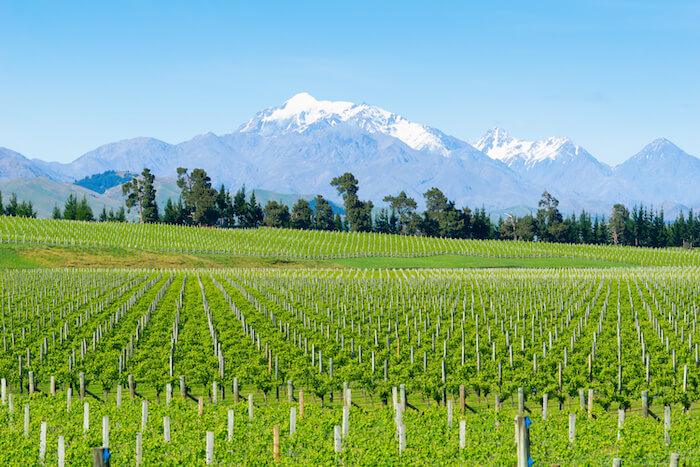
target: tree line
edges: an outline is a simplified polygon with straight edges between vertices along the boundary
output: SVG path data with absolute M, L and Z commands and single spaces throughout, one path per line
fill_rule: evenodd
M 20 201 L 15 193 L 11 193 L 10 199 L 8 204 L 4 207 L 2 193 L 0 190 L 0 215 L 36 218 L 37 214 L 31 201 Z
M 597 216 L 583 210 L 578 214 L 563 215 L 559 209 L 559 201 L 549 191 L 544 191 L 535 212 L 520 216 L 508 214 L 494 222 L 484 208 L 459 207 L 438 188 L 434 187 L 424 193 L 425 211 L 418 212 L 418 202 L 403 192 L 382 198 L 388 207 L 375 211 L 372 201 L 359 199 L 359 181 L 349 172 L 332 179 L 331 183 L 343 200 L 344 216 L 333 212 L 331 203 L 320 194 L 311 201 L 300 199 L 290 207 L 280 201 L 269 200 L 264 207 L 256 200 L 254 191 L 248 198 L 245 185 L 233 194 L 223 184 L 216 190 L 205 170 L 177 168 L 177 184 L 181 191 L 177 200 L 168 199 L 161 214 L 156 203 L 155 176 L 146 167 L 141 174 L 122 185 L 127 210 L 136 209 L 141 223 L 162 223 L 166 224 L 253 228 L 261 226 L 283 228 L 385 233 L 389 234 L 429 236 L 462 239 L 500 239 L 581 244 L 605 244 L 656 247 L 693 247 L 700 238 L 700 217 L 691 210 L 670 222 L 665 219 L 663 209 L 656 210 L 642 205 L 633 207 L 631 211 L 622 204 L 615 204 L 608 218 Z M 57 207 L 54 211 L 54 218 L 95 220 L 85 198 L 81 202 L 71 194 L 62 213 Z M 103 210 L 99 217 L 100 221 L 126 221 L 124 207 L 116 212 Z

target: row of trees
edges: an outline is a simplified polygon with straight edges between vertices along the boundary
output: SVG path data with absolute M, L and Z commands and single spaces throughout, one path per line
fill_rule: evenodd
M 74 194 L 70 194 L 64 205 L 63 211 L 58 205 L 54 206 L 52 217 L 54 219 L 59 219 L 85 221 L 96 221 L 92 208 L 87 201 L 85 196 L 80 200 Z M 124 207 L 120 207 L 116 212 L 112 208 L 108 212 L 104 206 L 97 219 L 102 222 L 108 221 L 115 222 L 126 222 L 126 213 Z
M 155 178 L 147 167 L 140 175 L 122 186 L 127 209 L 137 208 L 140 222 L 230 227 L 257 227 L 263 225 L 271 227 L 384 233 L 470 239 L 503 239 L 568 243 L 611 244 L 655 247 L 676 246 L 693 246 L 700 238 L 700 216 L 690 211 L 687 216 L 682 213 L 672 223 L 665 220 L 663 211 L 636 205 L 631 212 L 621 204 L 614 205 L 608 220 L 583 212 L 565 217 L 559 210 L 559 201 L 547 191 L 543 193 L 536 212 L 518 217 L 512 213 L 493 221 L 483 208 L 458 207 L 439 189 L 434 187 L 424 193 L 425 211 L 418 212 L 418 202 L 403 192 L 383 198 L 388 207 L 379 210 L 373 215 L 373 202 L 358 199 L 359 183 L 351 172 L 335 177 L 331 182 L 343 199 L 345 215 L 335 214 L 329 201 L 320 195 L 309 201 L 300 198 L 291 208 L 280 201 L 269 200 L 263 208 L 252 192 L 249 198 L 243 186 L 233 195 L 223 184 L 218 191 L 212 187 L 211 179 L 203 169 L 177 168 L 180 197 L 175 201 L 169 198 L 161 215 L 156 202 Z M 94 220 L 91 210 L 84 197 L 81 201 L 71 194 L 62 213 L 57 206 L 54 210 L 54 218 Z M 125 221 L 125 212 L 123 207 L 118 212 L 102 210 L 99 221 Z M 26 203 L 18 204 L 14 195 L 11 204 L 15 210 Z
M 20 217 L 28 217 L 35 218 L 38 213 L 34 210 L 32 202 L 23 200 L 20 202 L 15 193 L 12 193 L 9 202 L 6 207 L 3 204 L 2 192 L 0 190 L 0 215 L 4 215 Z

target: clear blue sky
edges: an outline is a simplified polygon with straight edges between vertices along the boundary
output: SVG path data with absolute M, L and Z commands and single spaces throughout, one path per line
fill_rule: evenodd
M 258 110 L 278 104 L 304 90 L 321 99 L 367 102 L 433 126 L 462 139 L 473 140 L 490 127 L 501 126 L 515 136 L 528 140 L 555 135 L 569 136 L 606 163 L 619 163 L 656 137 L 665 136 L 690 153 L 700 157 L 700 3 L 696 1 L 562 1 L 380 2 L 214 2 L 140 1 L 108 2 L 0 1 L 0 144 L 32 157 L 67 162 L 104 143 L 139 136 L 152 136 L 174 144 L 210 130 L 218 134 L 232 132 Z

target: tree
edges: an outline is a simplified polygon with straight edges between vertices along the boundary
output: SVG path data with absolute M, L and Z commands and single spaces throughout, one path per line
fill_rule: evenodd
M 52 216 L 53 219 L 62 219 L 62 214 L 59 206 L 56 204 L 53 209 Z
M 252 192 L 249 202 L 247 204 L 245 222 L 245 226 L 250 227 L 257 228 L 262 224 L 264 217 L 263 209 L 259 203 L 257 203 L 256 197 L 254 192 Z
M 177 169 L 178 178 L 177 185 L 182 190 L 181 195 L 185 208 L 194 224 L 203 225 L 214 225 L 217 217 L 216 206 L 217 191 L 211 187 L 211 180 L 203 169 L 195 168 L 192 172 L 188 174 L 188 169 L 181 167 Z
M 379 233 L 390 234 L 395 234 L 399 228 L 398 225 L 398 219 L 394 211 L 389 212 L 386 208 L 382 208 L 378 214 L 375 218 L 374 227 L 375 231 Z
M 216 204 L 217 206 L 219 218 L 222 226 L 227 227 L 232 227 L 235 223 L 235 217 L 233 200 L 229 191 L 226 191 L 224 185 L 222 184 L 217 196 Z
M 76 218 L 77 202 L 77 198 L 73 194 L 69 194 L 69 196 L 64 205 L 63 218 L 69 220 L 75 220 Z
M 291 227 L 297 229 L 302 229 L 306 230 L 311 229 L 313 213 L 309 202 L 303 199 L 299 199 L 292 207 L 291 218 Z
M 542 193 L 542 197 L 538 204 L 539 208 L 537 212 L 536 224 L 538 233 L 542 240 L 548 241 L 561 242 L 566 241 L 567 227 L 563 222 L 563 217 L 558 209 L 559 201 L 546 190 Z
M 426 201 L 426 209 L 425 213 L 426 221 L 424 225 L 425 233 L 429 232 L 433 235 L 452 238 L 460 238 L 464 229 L 464 218 L 461 212 L 455 208 L 454 202 L 448 200 L 440 189 L 433 187 L 423 195 Z
M 331 181 L 331 186 L 335 187 L 344 200 L 345 213 L 347 221 L 352 231 L 367 232 L 372 231 L 372 220 L 371 213 L 373 206 L 372 201 L 360 201 L 357 195 L 359 189 L 357 180 L 352 173 L 346 172 L 342 176 L 336 177 Z
M 156 190 L 154 185 L 155 177 L 148 168 L 145 167 L 141 175 L 143 186 L 143 196 L 142 201 L 143 223 L 157 223 L 159 220 L 159 216 L 158 207 L 156 201 Z
M 100 222 L 106 222 L 108 218 L 108 214 L 106 208 L 107 207 L 103 205 L 103 209 L 100 213 L 99 218 L 98 218 Z
M 391 210 L 398 213 L 398 220 L 400 228 L 400 233 L 405 234 L 408 232 L 409 226 L 412 216 L 417 208 L 417 204 L 415 200 L 406 195 L 405 191 L 401 191 L 398 196 L 385 196 L 383 201 L 389 203 Z
M 337 230 L 334 220 L 332 207 L 324 197 L 318 194 L 314 199 L 314 211 L 313 216 L 314 228 L 318 230 Z
M 111 218 L 109 219 L 117 222 L 126 222 L 126 215 L 125 210 L 123 206 L 121 206 L 117 211 L 113 218 L 114 219 Z M 112 213 L 110 209 L 110 217 Z
M 171 224 L 173 225 L 182 223 L 181 220 L 181 213 L 177 206 L 171 201 L 173 200 L 169 198 L 166 203 L 162 219 L 162 222 L 166 224 Z
M 625 230 L 629 216 L 629 211 L 620 203 L 613 205 L 610 218 L 609 225 L 610 233 L 612 237 L 614 245 L 619 245 Z
M 156 202 L 155 177 L 148 168 L 144 168 L 140 176 L 132 178 L 132 180 L 124 183 L 122 186 L 122 192 L 126 197 L 125 204 L 129 210 L 135 206 L 138 206 L 139 218 L 139 223 L 157 223 L 159 218 L 158 209 Z
M 280 202 L 269 200 L 264 209 L 264 219 L 263 224 L 269 227 L 276 227 L 283 228 L 289 226 L 290 219 L 290 215 L 288 207 Z
M 492 237 L 492 233 L 493 227 L 492 223 L 486 212 L 484 206 L 480 209 L 476 209 L 473 214 L 472 219 L 472 239 L 488 239 Z
M 521 240 L 527 241 L 531 241 L 534 237 L 535 227 L 535 220 L 532 215 L 528 214 L 519 218 L 516 223 L 516 233 L 517 237 Z
M 75 212 L 75 220 L 84 221 L 93 221 L 94 219 L 93 212 L 84 195 L 81 201 L 77 204 Z

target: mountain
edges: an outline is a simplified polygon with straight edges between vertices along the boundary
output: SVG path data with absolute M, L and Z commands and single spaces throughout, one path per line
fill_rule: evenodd
M 379 203 L 385 195 L 405 191 L 422 202 L 422 193 L 434 186 L 439 187 L 460 205 L 495 207 L 509 204 L 514 197 L 524 197 L 530 202 L 536 201 L 536 191 L 529 188 L 513 171 L 466 143 L 427 126 L 411 122 L 400 116 L 373 106 L 343 102 L 319 101 L 302 92 L 281 105 L 261 111 L 233 133 L 219 136 L 207 133 L 175 145 L 150 138 L 137 138 L 101 146 L 57 170 L 65 177 L 81 178 L 108 170 L 140 172 L 143 167 L 148 167 L 158 176 L 174 177 L 176 167 L 201 167 L 207 171 L 216 185 L 222 183 L 234 188 L 245 184 L 248 188 L 290 193 L 319 193 L 332 200 L 340 201 L 337 191 L 329 185 L 332 178 L 347 171 L 353 172 L 360 182 L 360 195 Z
M 16 193 L 20 200 L 31 200 L 39 218 L 51 218 L 54 206 L 58 206 L 63 209 L 68 196 L 72 194 L 81 200 L 84 196 L 93 210 L 96 218 L 104 206 L 108 210 L 124 207 L 124 197 L 120 186 L 115 186 L 102 193 L 97 192 L 76 184 L 60 182 L 43 177 L 35 177 L 33 178 L 19 178 L 0 182 L 0 191 L 7 200 L 11 193 Z M 162 212 L 168 198 L 178 198 L 180 191 L 173 178 L 158 178 L 155 184 L 157 192 L 157 202 Z M 136 220 L 136 211 L 126 215 L 129 220 Z
M 292 133 L 302 133 L 312 130 L 334 127 L 344 122 L 364 130 L 370 134 L 380 133 L 400 140 L 412 149 L 448 157 L 455 155 L 476 155 L 479 151 L 467 143 L 456 138 L 447 135 L 438 130 L 421 124 L 408 121 L 403 117 L 374 106 L 341 101 L 319 101 L 307 93 L 300 93 L 285 102 L 282 106 L 269 108 L 258 113 L 238 130 L 242 133 L 253 133 L 263 136 L 276 136 Z
M 637 195 L 639 202 L 660 204 L 669 201 L 684 203 L 694 206 L 700 205 L 700 159 L 688 154 L 665 138 L 660 138 L 645 146 L 642 150 L 620 165 L 616 166 L 613 170 L 617 178 L 644 188 L 642 193 Z
M 601 186 L 612 182 L 612 171 L 610 167 L 600 162 L 587 151 L 566 137 L 552 137 L 539 141 L 528 141 L 516 139 L 499 128 L 493 128 L 473 144 L 474 146 L 492 158 L 500 161 L 540 189 L 547 189 L 562 196 L 571 195 L 579 197 L 600 193 Z
M 0 147 L 0 181 L 21 177 L 22 178 L 49 177 L 49 173 L 43 170 L 30 160 L 18 153 L 4 147 Z
M 614 168 L 600 162 L 584 148 L 565 137 L 554 137 L 539 141 L 520 140 L 495 127 L 472 144 L 373 105 L 319 100 L 303 92 L 280 105 L 260 111 L 233 132 L 221 135 L 206 133 L 177 144 L 170 144 L 153 138 L 141 137 L 103 145 L 66 164 L 30 159 L 9 150 L 0 149 L 0 179 L 43 177 L 59 182 L 71 182 L 108 171 L 140 173 L 147 166 L 159 178 L 175 178 L 177 167 L 204 168 L 217 188 L 222 183 L 234 191 L 244 184 L 248 189 L 293 194 L 320 194 L 341 205 L 337 191 L 329 185 L 332 178 L 348 171 L 353 173 L 360 182 L 359 196 L 381 206 L 383 197 L 404 190 L 422 205 L 424 192 L 436 186 L 459 206 L 484 207 L 493 212 L 517 207 L 521 210 L 535 208 L 543 190 L 547 189 L 560 200 L 560 208 L 567 213 L 584 209 L 606 215 L 614 202 L 663 205 L 676 210 L 700 205 L 700 194 L 695 187 L 700 160 L 687 154 L 666 140 L 657 140 L 628 161 Z
M 98 193 L 102 194 L 109 189 L 121 185 L 139 175 L 138 173 L 118 172 L 110 170 L 99 174 L 95 174 L 77 181 L 74 184 L 91 190 Z

